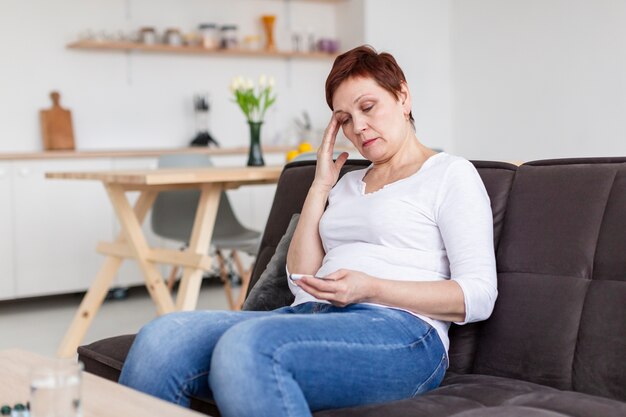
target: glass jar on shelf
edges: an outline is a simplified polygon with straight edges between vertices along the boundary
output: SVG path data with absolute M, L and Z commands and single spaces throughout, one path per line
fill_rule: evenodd
M 203 23 L 198 26 L 199 31 L 200 45 L 207 49 L 218 49 L 218 26 L 214 23 Z
M 183 43 L 183 38 L 181 33 L 179 29 L 175 28 L 169 28 L 165 31 L 164 38 L 164 43 L 168 45 L 177 46 L 181 46 Z
M 260 49 L 261 36 L 257 35 L 248 35 L 243 37 L 243 49 L 248 50 L 255 51 Z
M 139 41 L 144 44 L 151 45 L 157 43 L 157 36 L 156 31 L 154 27 L 142 27 L 139 31 Z
M 238 42 L 237 25 L 223 25 L 221 28 L 221 34 L 220 38 L 221 40 L 220 47 L 223 49 L 236 49 L 238 46 Z

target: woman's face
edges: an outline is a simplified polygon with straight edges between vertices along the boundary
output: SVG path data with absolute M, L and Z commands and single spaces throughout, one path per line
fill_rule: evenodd
M 401 147 L 404 142 L 410 137 L 411 125 L 407 117 L 410 111 L 410 96 L 404 83 L 398 98 L 382 87 L 372 78 L 357 77 L 345 80 L 336 90 L 333 97 L 334 115 L 337 119 L 345 135 L 365 158 L 373 162 L 383 161 L 392 157 Z

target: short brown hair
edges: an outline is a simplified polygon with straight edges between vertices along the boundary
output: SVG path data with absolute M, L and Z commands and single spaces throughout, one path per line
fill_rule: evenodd
M 327 78 L 325 87 L 327 105 L 333 110 L 332 100 L 335 92 L 342 82 L 350 78 L 357 77 L 364 77 L 373 79 L 383 88 L 391 93 L 397 100 L 403 83 L 406 83 L 405 75 L 393 56 L 387 52 L 379 53 L 372 47 L 368 45 L 362 45 L 340 55 L 335 60 L 333 66 Z M 414 120 L 411 112 L 408 119 L 414 124 Z

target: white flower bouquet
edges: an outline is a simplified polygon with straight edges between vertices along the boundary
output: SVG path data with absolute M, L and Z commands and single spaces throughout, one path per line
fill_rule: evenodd
M 230 89 L 234 96 L 234 101 L 238 104 L 245 116 L 248 122 L 263 122 L 266 111 L 276 100 L 276 96 L 273 92 L 275 82 L 273 77 L 268 77 L 261 75 L 256 86 L 251 78 L 245 79 L 240 76 L 234 77 L 230 85 Z

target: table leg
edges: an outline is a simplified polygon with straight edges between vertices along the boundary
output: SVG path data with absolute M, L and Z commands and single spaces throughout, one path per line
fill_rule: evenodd
M 192 231 L 191 237 L 187 251 L 199 254 L 207 254 L 209 247 L 212 235 L 222 190 L 221 187 L 215 184 L 207 184 L 202 186 L 200 197 Z M 176 310 L 194 310 L 196 307 L 202 278 L 204 271 L 198 268 L 185 267 L 176 302 Z
M 109 197 L 114 207 L 122 229 L 131 248 L 135 254 L 135 258 L 144 276 L 146 286 L 148 291 L 156 305 L 158 314 L 160 315 L 174 311 L 174 304 L 164 281 L 163 277 L 153 262 L 148 260 L 148 256 L 150 250 L 137 217 L 133 211 L 126 197 L 124 188 L 117 185 L 107 184 L 106 187 Z M 142 191 L 142 194 L 147 193 L 156 195 L 156 191 Z
M 120 267 L 123 261 L 122 257 L 107 256 L 104 263 L 92 284 L 85 295 L 58 349 L 57 354 L 58 357 L 70 357 L 74 355 L 78 346 L 82 341 L 92 321 L 103 302 L 114 278 Z M 154 201 L 156 197 L 156 193 L 142 193 L 136 203 L 134 208 L 134 212 L 139 221 L 143 221 Z M 116 240 L 117 243 L 123 243 L 125 240 L 124 232 L 120 232 Z

